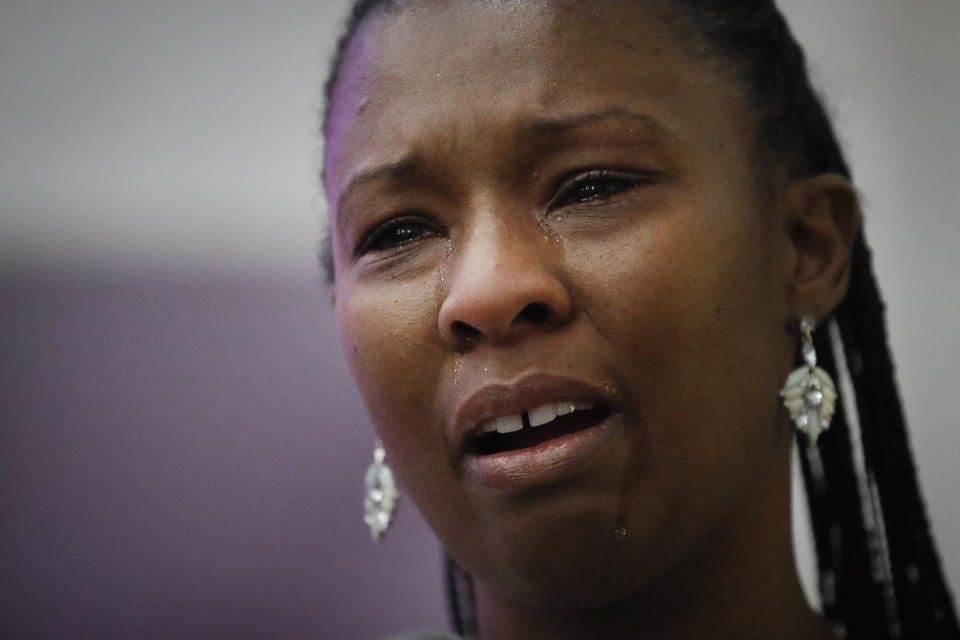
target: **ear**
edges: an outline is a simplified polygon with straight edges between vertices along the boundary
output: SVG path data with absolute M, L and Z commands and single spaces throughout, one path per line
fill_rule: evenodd
M 785 217 L 788 248 L 785 261 L 785 271 L 789 309 L 793 317 L 811 315 L 820 320 L 836 307 L 846 295 L 850 276 L 852 247 L 860 227 L 861 217 L 858 197 L 850 181 L 840 174 L 830 173 L 794 179 L 788 185 L 784 193 Z

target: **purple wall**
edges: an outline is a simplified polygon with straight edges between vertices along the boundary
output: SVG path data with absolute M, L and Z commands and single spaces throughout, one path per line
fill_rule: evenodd
M 0 635 L 6 638 L 372 638 L 404 628 L 445 626 L 439 548 L 411 505 L 402 504 L 396 525 L 382 546 L 373 545 L 361 517 L 362 474 L 370 456 L 373 434 L 336 342 L 328 291 L 322 286 L 289 287 L 242 284 L 131 282 L 32 282 L 0 287 L 0 499 L 3 526 L 0 530 Z

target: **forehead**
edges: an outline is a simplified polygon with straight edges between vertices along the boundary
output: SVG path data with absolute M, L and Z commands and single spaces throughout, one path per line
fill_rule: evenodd
M 432 141 L 457 152 L 476 152 L 484 143 L 494 141 L 493 129 L 508 132 L 518 130 L 533 119 L 560 119 L 571 114 L 623 109 L 651 115 L 663 129 L 681 136 L 696 134 L 686 124 L 703 124 L 703 99 L 717 101 L 713 116 L 724 117 L 723 93 L 732 93 L 730 84 L 694 53 L 659 3 L 635 1 L 576 2 L 560 0 L 430 0 L 411 3 L 400 10 L 376 11 L 359 27 L 344 58 L 330 108 L 326 145 L 325 177 L 331 204 L 356 172 L 423 151 L 422 146 Z

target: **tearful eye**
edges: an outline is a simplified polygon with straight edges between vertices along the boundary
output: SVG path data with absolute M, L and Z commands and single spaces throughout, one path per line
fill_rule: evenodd
M 550 210 L 577 204 L 609 199 L 618 194 L 641 184 L 651 181 L 651 177 L 601 170 L 597 170 L 577 177 L 562 185 L 557 196 L 550 204 Z
M 366 235 L 358 245 L 356 252 L 358 256 L 368 252 L 387 251 L 400 248 L 423 239 L 435 233 L 435 229 L 426 222 L 415 218 L 401 218 L 389 220 L 379 225 Z

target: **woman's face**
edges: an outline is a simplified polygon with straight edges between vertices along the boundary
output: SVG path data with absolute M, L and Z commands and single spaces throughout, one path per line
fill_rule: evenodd
M 376 12 L 359 30 L 345 58 L 330 114 L 325 175 L 332 216 L 338 321 L 348 360 L 399 478 L 451 554 L 493 590 L 510 597 L 570 604 L 602 600 L 681 570 L 684 558 L 720 556 L 779 500 L 791 436 L 780 415 L 777 391 L 794 355 L 783 283 L 786 231 L 773 199 L 763 187 L 751 113 L 739 84 L 699 56 L 655 8 L 638 2 L 420 2 L 395 13 Z

